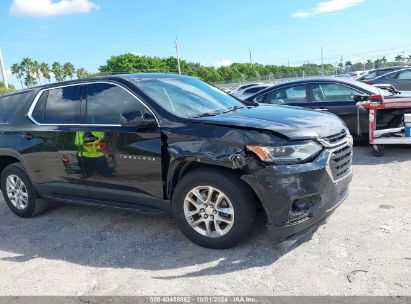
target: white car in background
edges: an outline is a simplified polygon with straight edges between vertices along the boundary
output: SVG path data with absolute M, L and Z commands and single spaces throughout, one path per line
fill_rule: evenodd
M 232 95 L 236 97 L 239 97 L 246 89 L 255 86 L 263 84 L 261 83 L 248 83 L 239 86 L 233 90 Z
M 238 98 L 243 100 L 256 93 L 271 86 L 272 85 L 266 84 L 258 84 L 260 85 L 255 85 L 247 88 L 243 90 L 234 92 L 233 95 Z
M 349 78 L 356 80 L 357 80 L 368 73 L 370 71 L 352 71 L 354 72 L 349 72 L 343 75 L 344 77 Z

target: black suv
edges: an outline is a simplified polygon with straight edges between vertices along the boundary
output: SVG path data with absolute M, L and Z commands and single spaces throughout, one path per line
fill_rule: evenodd
M 218 89 L 194 78 L 174 75 L 149 74 L 111 76 L 46 85 L 6 95 L 0 98 L 0 162 L 1 188 L 7 204 L 14 213 L 22 217 L 31 217 L 44 211 L 51 200 L 70 203 L 117 208 L 149 214 L 172 214 L 184 234 L 199 245 L 212 248 L 226 248 L 234 245 L 246 237 L 253 223 L 257 208 L 261 207 L 267 216 L 268 228 L 277 239 L 281 240 L 314 227 L 329 214 L 347 197 L 351 174 L 352 147 L 350 135 L 342 121 L 334 115 L 285 106 L 260 105 L 243 103 Z

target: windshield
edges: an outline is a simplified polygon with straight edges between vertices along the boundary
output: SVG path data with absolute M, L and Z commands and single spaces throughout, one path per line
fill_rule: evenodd
M 230 110 L 244 107 L 244 104 L 222 91 L 214 87 L 194 78 L 162 78 L 158 79 L 139 79 L 133 80 L 137 87 L 152 99 L 159 105 L 172 114 L 182 117 L 194 117 L 221 114 Z

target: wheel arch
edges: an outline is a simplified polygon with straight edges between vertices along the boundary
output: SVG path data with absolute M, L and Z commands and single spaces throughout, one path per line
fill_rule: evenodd
M 171 200 L 174 190 L 177 185 L 178 181 L 182 179 L 186 175 L 195 170 L 207 169 L 220 172 L 224 172 L 231 175 L 236 176 L 244 185 L 250 189 L 254 197 L 254 200 L 257 206 L 256 207 L 263 210 L 266 217 L 268 218 L 268 214 L 266 209 L 262 203 L 260 198 L 251 186 L 246 183 L 242 178 L 241 180 L 242 171 L 238 169 L 234 170 L 229 168 L 212 164 L 195 162 L 196 161 L 183 161 L 178 164 L 170 175 L 169 174 L 170 179 L 168 183 L 167 198 Z
M 0 177 L 6 167 L 14 163 L 20 163 L 24 168 L 32 184 L 34 184 L 33 181 L 31 174 L 27 168 L 28 168 L 22 156 L 17 152 L 11 149 L 0 149 Z

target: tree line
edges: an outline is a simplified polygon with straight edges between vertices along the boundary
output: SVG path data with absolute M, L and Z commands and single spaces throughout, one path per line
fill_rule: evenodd
M 47 63 L 40 63 L 31 59 L 32 58 L 25 57 L 20 63 L 16 63 L 11 66 L 11 72 L 20 82 L 22 89 L 24 86 L 29 87 L 45 83 L 50 83 L 52 76 L 59 82 L 68 79 L 73 79 L 73 77 L 82 78 L 87 78 L 90 74 L 84 68 L 80 68 L 76 69 L 72 63 L 68 62 L 62 64 L 56 61 L 51 64 L 51 66 Z
M 311 63 L 307 63 L 300 66 L 272 65 L 264 65 L 256 63 L 234 63 L 229 66 L 214 67 L 210 66 L 204 66 L 198 63 L 188 62 L 184 60 L 180 60 L 182 74 L 196 77 L 208 82 L 215 83 L 252 81 L 266 79 L 264 80 L 283 78 L 343 74 L 351 71 L 366 70 L 397 65 L 403 65 L 407 63 L 411 63 L 411 55 L 405 57 L 399 54 L 391 63 L 385 56 L 374 60 L 370 59 L 364 62 L 358 62 L 354 63 L 350 61 L 343 62 L 343 57 L 337 65 L 327 64 L 322 65 Z M 105 64 L 99 67 L 99 74 L 118 74 L 125 73 L 154 72 L 177 73 L 177 61 L 175 57 L 162 58 L 158 57 L 140 56 L 128 53 L 117 56 L 113 56 L 108 59 Z

